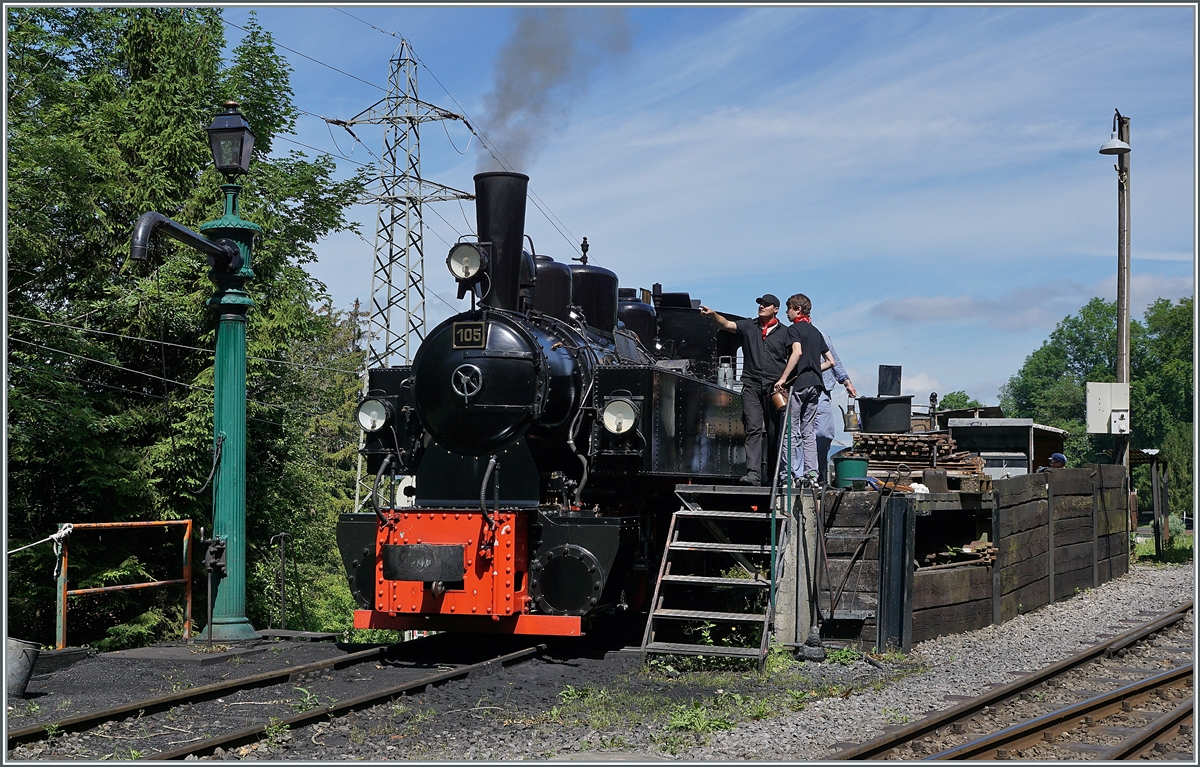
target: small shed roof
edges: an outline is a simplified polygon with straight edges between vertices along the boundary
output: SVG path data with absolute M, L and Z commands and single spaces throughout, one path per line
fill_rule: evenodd
M 1149 464 L 1156 460 L 1162 465 L 1168 465 L 1168 461 L 1159 449 L 1149 448 L 1142 449 L 1134 448 L 1130 448 L 1129 453 L 1129 462 L 1131 466 Z
M 1065 436 L 1070 433 L 1066 430 L 1035 423 L 1032 418 L 951 418 L 948 422 L 949 428 L 994 427 L 1031 427 L 1036 431 L 1043 431 Z

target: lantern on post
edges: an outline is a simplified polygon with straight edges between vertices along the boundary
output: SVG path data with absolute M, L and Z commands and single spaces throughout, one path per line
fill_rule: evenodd
M 249 172 L 249 164 L 256 138 L 244 116 L 238 110 L 239 104 L 235 101 L 228 101 L 224 103 L 225 111 L 217 115 L 211 125 L 207 127 L 215 166 L 228 180 L 237 175 L 243 175 Z
M 246 570 L 246 313 L 255 304 L 245 290 L 245 283 L 254 276 L 250 263 L 254 237 L 262 231 L 261 227 L 240 217 L 239 198 L 242 187 L 233 180 L 247 173 L 256 137 L 232 100 L 207 128 L 216 169 L 225 176 L 223 217 L 200 225 L 200 234 L 155 211 L 144 213 L 135 224 L 131 242 L 130 258 L 135 261 L 148 261 L 152 237 L 158 230 L 206 255 L 216 290 L 206 303 L 217 315 L 216 361 L 214 366 L 213 503 L 214 541 L 222 541 L 225 548 L 225 569 L 212 604 L 210 636 L 219 641 L 257 640 L 258 634 L 246 616 L 245 576 Z
M 246 616 L 246 332 L 247 312 L 255 304 L 244 288 L 247 281 L 255 276 L 250 265 L 254 236 L 262 231 L 258 225 L 240 218 L 239 197 L 242 187 L 233 182 L 236 177 L 248 173 L 255 137 L 236 102 L 229 101 L 208 128 L 215 168 L 225 176 L 223 217 L 200 225 L 200 231 L 210 239 L 231 241 L 237 245 L 238 256 L 228 261 L 209 258 L 210 277 L 217 288 L 207 304 L 216 313 L 218 322 L 214 379 L 214 444 L 222 441 L 222 455 L 213 483 L 213 514 L 214 536 L 226 542 L 226 572 L 218 584 L 212 612 L 212 636 L 219 641 L 251 640 L 259 637 Z

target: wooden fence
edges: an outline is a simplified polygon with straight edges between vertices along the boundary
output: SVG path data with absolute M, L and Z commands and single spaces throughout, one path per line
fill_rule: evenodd
M 1018 615 L 1101 584 L 1129 572 L 1128 488 L 1123 467 L 1115 465 L 1094 465 L 1086 468 L 1063 469 L 998 481 L 994 485 L 993 527 L 999 551 L 993 576 L 993 621 L 1000 624 Z
M 888 524 L 915 530 L 917 552 L 941 549 L 947 541 L 928 539 L 954 530 L 989 529 L 998 554 L 992 563 L 920 568 L 912 567 L 913 542 L 885 550 L 883 556 L 908 559 L 891 567 L 879 561 L 878 524 L 866 539 L 868 543 L 852 566 L 850 560 L 876 507 L 875 493 L 827 493 L 823 507 L 830 578 L 836 588 L 848 567 L 851 573 L 833 616 L 835 631 L 822 631 L 826 638 L 847 640 L 868 647 L 881 641 L 907 648 L 914 642 L 1006 622 L 1019 615 L 1121 576 L 1129 571 L 1128 482 L 1122 466 L 1096 464 L 1085 468 L 1056 470 L 994 481 L 992 496 L 899 496 L 892 501 L 908 508 L 889 509 Z M 888 622 L 882 636 L 877 636 L 877 613 L 907 618 Z M 912 579 L 910 583 L 880 583 L 881 571 Z M 820 582 L 822 614 L 828 617 L 828 584 Z M 912 520 L 923 514 L 928 522 L 913 527 Z M 892 521 L 897 512 L 908 515 L 908 522 Z M 960 547 L 970 540 L 952 541 Z

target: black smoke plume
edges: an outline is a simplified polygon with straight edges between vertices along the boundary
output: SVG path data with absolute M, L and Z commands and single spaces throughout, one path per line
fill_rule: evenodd
M 502 47 L 496 64 L 493 88 L 483 99 L 484 112 L 480 127 L 494 150 L 513 170 L 524 171 L 529 168 L 545 139 L 563 126 L 572 106 L 585 94 L 591 73 L 630 50 L 632 31 L 625 9 L 590 9 L 544 8 L 520 10 L 514 34 Z M 500 170 L 502 166 L 481 146 L 479 162 L 479 171 Z

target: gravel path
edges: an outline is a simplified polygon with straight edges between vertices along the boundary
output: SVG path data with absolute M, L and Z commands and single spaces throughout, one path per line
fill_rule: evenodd
M 907 677 L 874 694 L 855 694 L 846 699 L 824 697 L 801 712 L 767 720 L 744 723 L 736 729 L 715 734 L 708 745 L 681 753 L 678 758 L 692 760 L 736 759 L 765 760 L 809 760 L 827 758 L 839 742 L 860 742 L 877 735 L 901 713 L 917 719 L 927 711 L 954 705 L 942 699 L 948 695 L 975 695 L 984 692 L 987 684 L 1012 682 L 1015 677 L 1007 672 L 1035 670 L 1072 655 L 1096 640 L 1099 633 L 1119 633 L 1128 627 L 1114 627 L 1115 622 L 1143 611 L 1155 612 L 1170 609 L 1195 596 L 1195 571 L 1192 562 L 1185 566 L 1134 566 L 1127 576 L 999 625 L 927 641 L 913 647 L 909 657 L 929 666 L 929 671 Z

